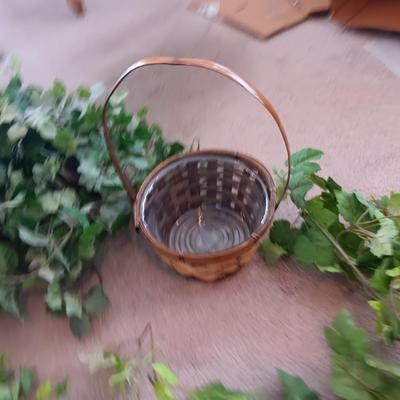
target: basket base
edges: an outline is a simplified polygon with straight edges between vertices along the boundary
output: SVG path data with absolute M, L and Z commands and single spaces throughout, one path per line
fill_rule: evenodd
M 202 206 L 204 207 L 189 210 L 178 218 L 171 230 L 169 238 L 169 246 L 174 249 L 179 253 L 188 254 L 210 254 L 231 248 L 243 242 L 249 238 L 250 234 L 249 228 L 241 216 L 229 208 L 217 208 L 214 206 Z

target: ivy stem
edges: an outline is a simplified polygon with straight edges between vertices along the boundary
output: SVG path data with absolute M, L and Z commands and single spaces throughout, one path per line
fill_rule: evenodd
M 353 260 L 345 251 L 340 245 L 324 227 L 306 211 L 304 209 L 304 212 L 307 216 L 312 222 L 321 232 L 332 245 L 340 256 L 351 269 L 354 274 L 364 287 L 367 292 L 375 298 L 381 298 L 370 286 L 368 280 L 361 272 L 357 267 Z

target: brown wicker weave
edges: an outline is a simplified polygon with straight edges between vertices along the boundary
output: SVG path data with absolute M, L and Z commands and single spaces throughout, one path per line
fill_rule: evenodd
M 276 209 L 281 199 L 277 202 L 273 179 L 267 169 L 256 160 L 244 154 L 223 150 L 204 150 L 194 151 L 168 159 L 162 163 L 148 176 L 137 194 L 134 191 L 125 175 L 113 149 L 110 132 L 107 123 L 107 106 L 110 98 L 125 77 L 135 70 L 143 66 L 160 64 L 193 66 L 213 70 L 234 81 L 255 97 L 271 114 L 279 127 L 288 155 L 288 175 L 285 192 L 288 184 L 290 173 L 290 153 L 288 141 L 282 124 L 276 112 L 264 96 L 250 84 L 225 67 L 207 60 L 195 59 L 177 59 L 166 57 L 156 57 L 145 59 L 134 64 L 119 78 L 107 97 L 103 111 L 103 129 L 110 157 L 124 185 L 134 204 L 134 216 L 135 226 L 142 231 L 160 258 L 182 275 L 210 282 L 220 279 L 236 271 L 249 262 L 255 253 L 259 242 L 269 229 Z

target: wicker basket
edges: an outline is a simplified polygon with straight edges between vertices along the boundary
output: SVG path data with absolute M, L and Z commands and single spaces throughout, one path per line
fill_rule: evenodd
M 251 260 L 261 239 L 267 232 L 271 224 L 276 209 L 283 196 L 277 201 L 274 182 L 268 170 L 256 160 L 246 155 L 226 150 L 200 150 L 169 158 L 151 172 L 136 195 L 113 149 L 110 131 L 107 124 L 107 106 L 110 98 L 122 81 L 135 70 L 146 65 L 183 65 L 204 68 L 214 71 L 236 82 L 261 103 L 269 112 L 277 123 L 288 154 L 288 174 L 285 190 L 286 191 L 290 174 L 290 153 L 288 141 L 282 124 L 275 110 L 265 97 L 253 86 L 225 67 L 208 60 L 194 59 L 178 59 L 166 57 L 155 57 L 142 60 L 129 67 L 115 84 L 106 99 L 103 111 L 103 129 L 110 157 L 123 184 L 134 204 L 134 226 L 142 232 L 161 259 L 182 275 L 210 282 L 220 279 L 237 271 Z

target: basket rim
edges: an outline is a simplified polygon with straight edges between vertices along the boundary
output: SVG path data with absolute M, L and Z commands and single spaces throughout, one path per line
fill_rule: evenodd
M 222 149 L 204 149 L 200 150 L 191 151 L 170 157 L 162 162 L 155 168 L 151 171 L 142 184 L 137 194 L 136 200 L 133 205 L 134 225 L 136 229 L 141 231 L 150 244 L 157 251 L 180 260 L 200 264 L 212 261 L 216 261 L 237 256 L 254 246 L 260 241 L 267 232 L 272 222 L 275 211 L 277 199 L 275 183 L 269 170 L 260 162 L 256 159 L 244 153 Z M 201 155 L 224 156 L 236 159 L 241 161 L 257 170 L 261 177 L 268 183 L 269 197 L 267 216 L 266 220 L 256 231 L 252 232 L 249 238 L 239 244 L 224 250 L 213 253 L 198 254 L 186 253 L 180 253 L 172 249 L 154 237 L 152 233 L 146 227 L 141 217 L 140 208 L 143 198 L 143 194 L 148 186 L 161 170 L 168 166 L 176 161 Z

